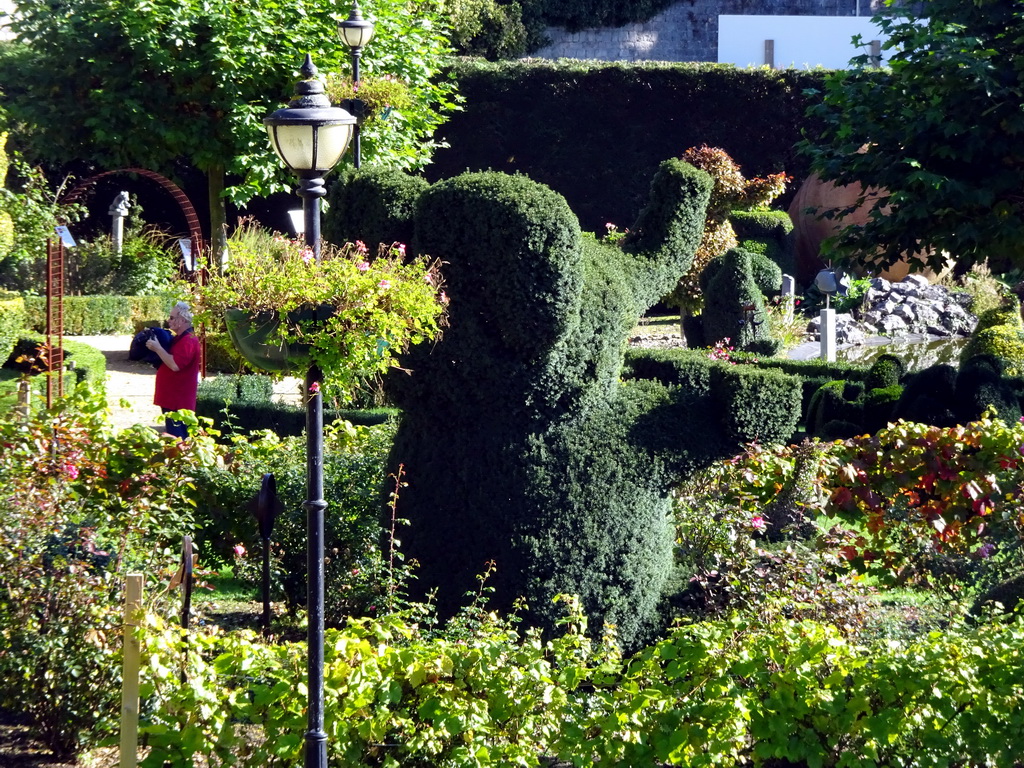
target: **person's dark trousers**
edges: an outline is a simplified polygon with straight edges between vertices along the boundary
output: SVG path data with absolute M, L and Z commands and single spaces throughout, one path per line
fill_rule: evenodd
M 188 437 L 188 432 L 187 427 L 183 422 L 168 418 L 165 421 L 165 432 L 171 435 L 183 440 Z M 167 413 L 169 409 L 162 408 L 162 413 Z

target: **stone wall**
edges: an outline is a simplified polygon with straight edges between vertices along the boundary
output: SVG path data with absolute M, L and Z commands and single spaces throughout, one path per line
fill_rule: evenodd
M 682 0 L 647 22 L 627 25 L 619 28 L 597 28 L 571 32 L 558 28 L 548 28 L 547 34 L 551 42 L 531 56 L 550 59 L 565 58 L 622 61 L 654 60 L 667 61 L 717 61 L 718 16 L 734 14 L 759 15 L 804 15 L 839 16 L 872 16 L 885 6 L 882 0 Z

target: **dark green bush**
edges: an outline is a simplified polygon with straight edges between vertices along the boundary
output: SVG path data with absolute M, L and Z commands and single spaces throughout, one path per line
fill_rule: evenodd
M 728 438 L 736 445 L 754 441 L 787 443 L 796 430 L 800 415 L 801 389 L 797 379 L 777 371 L 753 368 L 749 366 L 732 366 L 720 364 L 713 369 L 712 386 L 717 401 L 725 413 L 724 419 Z
M 893 411 L 903 392 L 903 387 L 897 383 L 887 387 L 879 387 L 868 390 L 863 399 L 863 428 L 859 431 L 871 434 L 883 428 L 892 419 Z
M 539 30 L 534 29 L 539 21 L 535 20 L 528 26 L 523 22 L 521 5 L 517 2 L 498 2 L 494 0 L 477 0 L 473 2 L 463 2 L 454 6 L 455 14 L 452 20 L 451 41 L 458 54 L 464 56 L 477 56 L 492 60 L 517 58 L 525 53 L 531 41 L 538 37 Z
M 989 407 L 993 407 L 1004 421 L 1011 422 L 1019 419 L 1024 406 L 1014 379 L 1006 376 L 1007 360 L 992 355 L 983 354 L 971 358 L 959 368 L 955 388 L 955 412 L 960 423 L 967 423 L 976 419 Z
M 841 380 L 833 380 L 819 387 L 811 399 L 805 419 L 805 428 L 808 436 L 820 436 L 826 423 L 839 419 L 845 421 L 860 420 L 861 415 L 858 409 L 845 398 L 846 382 Z
M 899 384 L 906 372 L 906 367 L 904 363 L 898 356 L 890 354 L 883 354 L 876 359 L 868 372 L 865 382 L 866 389 L 885 388 Z
M 757 287 L 766 298 L 771 298 L 779 295 L 782 285 L 782 271 L 779 266 L 765 255 L 758 252 L 745 249 L 750 254 L 751 268 L 751 275 Z
M 397 170 L 365 169 L 350 169 L 329 185 L 327 201 L 331 204 L 323 217 L 322 231 L 324 239 L 338 245 L 348 242 L 363 241 L 370 253 L 375 254 L 380 244 L 389 245 L 396 241 L 408 245 L 412 244 L 414 207 L 419 195 L 429 186 L 424 179 Z
M 794 275 L 796 267 L 795 262 L 795 242 L 793 232 L 793 223 L 787 212 L 782 210 L 755 209 L 731 211 L 729 219 L 741 248 L 763 255 L 780 268 L 781 273 Z
M 233 444 L 231 464 L 223 467 L 199 467 L 196 485 L 196 519 L 202 522 L 196 536 L 203 552 L 215 560 L 232 562 L 234 545 L 242 544 L 249 553 L 237 573 L 259 584 L 263 548 L 251 503 L 260 489 L 263 473 L 273 472 L 278 497 L 284 507 L 272 531 L 272 571 L 275 600 L 283 598 L 291 613 L 306 605 L 306 513 L 301 503 L 307 498 L 305 439 L 295 437 L 278 439 L 272 435 L 255 440 L 243 440 Z M 327 428 L 324 443 L 324 497 L 328 504 L 325 514 L 325 619 L 331 625 L 341 625 L 348 616 L 364 616 L 382 607 L 383 595 L 389 587 L 377 542 L 380 533 L 379 500 L 385 489 L 385 461 L 395 429 L 392 423 L 366 428 Z
M 307 410 L 299 405 L 273 401 L 272 379 L 261 375 L 222 375 L 202 380 L 197 395 L 196 415 L 213 420 L 215 429 L 222 432 L 245 434 L 269 429 L 282 437 L 304 434 Z M 326 408 L 323 413 L 326 426 L 342 419 L 356 425 L 370 426 L 384 423 L 398 416 L 396 409 L 342 409 Z
M 467 171 L 494 170 L 526 174 L 564 195 L 585 231 L 603 232 L 606 221 L 625 229 L 646 199 L 651 178 L 663 158 L 680 156 L 685 149 L 705 144 L 725 149 L 750 178 L 783 171 L 796 178 L 792 190 L 808 175 L 808 161 L 794 150 L 804 130 L 813 135 L 817 123 L 804 115 L 809 104 L 820 97 L 808 94 L 811 89 L 822 91 L 825 72 L 795 69 L 739 68 L 728 65 L 700 63 L 567 61 L 524 60 L 492 63 L 477 60 L 460 62 L 453 68 L 466 103 L 437 133 L 451 147 L 439 149 L 425 172 L 431 182 Z M 615 125 L 615 131 L 579 131 L 579 125 Z
M 741 350 L 748 350 L 757 342 L 762 342 L 770 338 L 768 319 L 765 309 L 764 296 L 754 277 L 751 254 L 739 248 L 733 248 L 720 257 L 712 260 L 701 274 L 701 285 L 704 297 L 704 308 L 701 315 L 705 343 L 710 345 L 731 340 L 731 345 Z
M 173 299 L 163 296 L 64 296 L 64 334 L 72 335 L 135 334 L 135 321 L 166 317 L 173 303 Z M 46 329 L 46 296 L 25 297 L 28 328 L 43 333 Z
M 527 599 L 526 620 L 551 628 L 559 613 L 550 600 L 558 592 L 578 593 L 594 626 L 613 622 L 623 643 L 635 644 L 655 626 L 661 589 L 671 566 L 671 531 L 667 524 L 668 461 L 697 465 L 724 441 L 721 414 L 712 408 L 693 408 L 663 386 L 619 384 L 624 341 L 641 314 L 672 286 L 693 258 L 710 189 L 709 176 L 677 161 L 666 161 L 651 186 L 651 198 L 621 248 L 581 235 L 578 222 L 561 196 L 528 178 L 494 173 L 466 174 L 434 185 L 419 199 L 415 249 L 444 260 L 451 324 L 438 344 L 412 350 L 403 364 L 414 372 L 390 377 L 389 390 L 403 414 L 391 461 L 392 470 L 403 465 L 408 483 L 399 500 L 399 513 L 412 522 L 402 548 L 421 564 L 415 587 L 422 591 L 441 586 L 437 599 L 442 614 L 456 610 L 490 560 L 498 569 L 490 579 L 498 607 L 509 607 L 520 595 Z M 671 454 L 662 463 L 655 455 L 662 450 Z M 686 427 L 707 420 L 706 430 Z
M 0 364 L 8 359 L 18 338 L 25 326 L 26 316 L 24 302 L 19 296 L 5 299 L 0 298 Z
M 904 383 L 904 390 L 893 411 L 893 418 L 943 427 L 954 426 L 958 421 L 955 411 L 955 389 L 957 374 L 957 369 L 945 364 L 940 364 L 919 371 L 908 376 Z

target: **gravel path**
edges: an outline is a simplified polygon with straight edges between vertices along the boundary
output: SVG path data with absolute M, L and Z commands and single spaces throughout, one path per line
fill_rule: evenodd
M 148 425 L 162 432 L 164 421 L 160 408 L 153 404 L 156 368 L 147 363 L 128 361 L 128 351 L 133 336 L 128 335 L 109 335 L 105 336 L 66 336 L 70 340 L 85 343 L 101 351 L 106 359 L 107 374 L 106 391 L 111 423 L 115 428 L 122 429 L 138 424 Z M 292 376 L 274 382 L 273 388 L 275 400 L 299 403 L 302 381 Z
M 160 408 L 153 404 L 155 377 L 155 368 L 147 363 L 128 361 L 128 352 L 132 338 L 128 335 L 113 335 L 109 336 L 68 336 L 67 339 L 87 344 L 101 351 L 106 359 L 107 376 L 106 390 L 111 422 L 114 427 L 121 429 L 137 424 L 151 426 L 162 431 L 163 420 Z

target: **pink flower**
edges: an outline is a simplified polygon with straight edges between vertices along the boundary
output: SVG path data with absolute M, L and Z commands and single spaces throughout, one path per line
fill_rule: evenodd
M 386 279 L 379 281 L 378 286 L 383 289 L 389 289 L 391 286 L 391 282 Z
M 367 246 L 361 241 L 357 240 L 355 244 L 356 251 L 361 254 L 367 254 L 368 250 Z
M 233 547 L 233 550 L 235 557 L 240 558 L 245 556 L 246 550 L 242 544 L 238 544 Z
M 361 272 L 365 272 L 369 269 L 370 265 L 367 261 L 360 261 L 356 266 L 357 270 Z
M 449 298 L 446 293 L 443 289 L 440 293 L 440 301 L 443 305 L 447 305 L 449 302 Z
M 304 263 L 309 264 L 315 261 L 315 256 L 311 248 L 306 247 L 302 249 L 300 253 L 302 259 Z
M 759 515 L 752 517 L 750 522 L 752 527 L 756 530 L 760 531 L 764 530 L 766 526 L 766 522 L 762 516 Z
M 310 393 L 314 394 L 319 393 L 321 388 L 319 382 L 313 382 L 309 388 Z
M 75 480 L 79 475 L 79 469 L 74 464 L 66 463 L 62 465 L 62 470 L 64 474 L 68 479 Z
M 406 255 L 406 245 L 402 243 L 395 243 L 393 246 L 394 251 L 400 256 L 404 258 Z

